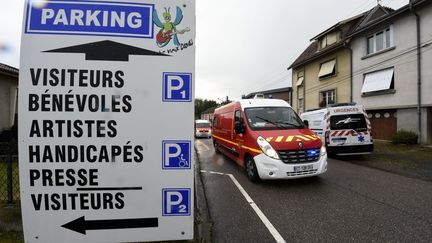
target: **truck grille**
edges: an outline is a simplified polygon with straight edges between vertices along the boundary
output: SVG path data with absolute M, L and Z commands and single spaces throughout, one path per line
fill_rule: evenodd
M 313 148 L 315 149 L 298 150 L 278 151 L 279 156 L 283 163 L 306 163 L 315 162 L 319 160 L 320 154 L 320 149 L 318 148 Z
M 287 176 L 292 177 L 292 176 L 296 176 L 307 175 L 316 174 L 318 170 L 317 169 L 313 169 L 313 170 L 302 171 L 298 172 L 287 172 Z

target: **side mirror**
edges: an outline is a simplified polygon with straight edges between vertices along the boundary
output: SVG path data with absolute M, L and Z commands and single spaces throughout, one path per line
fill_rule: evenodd
M 308 120 L 303 120 L 303 123 L 306 128 L 309 128 L 309 124 Z
M 234 129 L 236 134 L 244 134 L 245 132 L 245 128 L 244 123 L 237 121 L 236 121 L 234 125 Z

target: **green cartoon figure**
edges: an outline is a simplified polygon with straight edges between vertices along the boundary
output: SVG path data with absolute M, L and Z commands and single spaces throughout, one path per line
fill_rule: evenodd
M 161 29 L 156 36 L 156 42 L 159 47 L 163 47 L 167 45 L 173 39 L 174 45 L 179 46 L 180 44 L 177 34 L 183 34 L 191 29 L 187 28 L 181 30 L 177 30 L 177 26 L 182 22 L 183 16 L 182 10 L 178 7 L 176 7 L 176 17 L 173 23 L 171 20 L 170 8 L 165 8 L 165 12 L 162 14 L 164 22 L 163 24 L 159 19 L 156 9 L 153 12 L 153 21 L 155 25 Z

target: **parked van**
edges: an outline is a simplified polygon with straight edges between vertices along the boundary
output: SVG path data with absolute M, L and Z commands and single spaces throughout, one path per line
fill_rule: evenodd
M 195 120 L 195 126 L 194 124 L 195 130 L 195 136 L 196 138 L 201 137 L 211 138 L 211 125 L 210 121 L 206 120 Z
M 341 106 L 335 106 L 303 113 L 301 116 L 302 120 L 306 121 L 310 129 L 320 136 L 325 143 L 328 154 L 349 155 L 371 153 L 373 150 L 373 142 L 370 122 L 365 111 L 361 105 L 343 105 Z
M 252 181 L 257 181 L 261 179 L 287 179 L 314 176 L 324 173 L 327 169 L 327 157 L 325 149 L 319 137 L 306 127 L 288 103 L 282 100 L 274 99 L 244 99 L 224 106 L 215 110 L 213 121 L 213 143 L 217 152 L 221 152 L 246 169 L 248 178 Z

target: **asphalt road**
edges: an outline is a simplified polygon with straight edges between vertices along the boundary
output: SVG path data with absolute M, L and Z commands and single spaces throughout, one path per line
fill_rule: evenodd
M 277 242 L 313 242 L 432 242 L 432 182 L 414 179 L 329 158 L 329 169 L 325 174 L 318 177 L 295 180 L 267 181 L 256 184 L 249 182 L 244 171 L 228 158 L 214 152 L 211 139 L 196 139 L 195 144 L 201 169 L 201 175 L 207 200 L 210 217 L 213 222 L 212 233 L 212 242 Z M 244 194 L 250 195 L 249 202 Z M 261 210 L 262 214 L 253 209 Z M 236 180 L 240 187 L 235 184 Z

